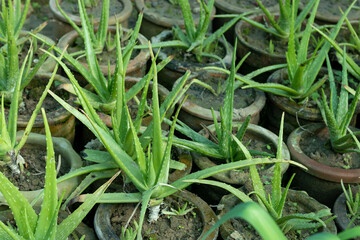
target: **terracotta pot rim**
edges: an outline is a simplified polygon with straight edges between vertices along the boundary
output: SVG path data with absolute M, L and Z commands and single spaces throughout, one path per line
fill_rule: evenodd
M 289 148 L 292 158 L 302 164 L 308 168 L 308 173 L 321 179 L 329 181 L 334 182 L 340 183 L 341 178 L 344 183 L 360 183 L 360 169 L 345 169 L 327 166 L 316 161 L 305 155 L 300 146 L 300 139 L 310 133 L 313 133 L 317 131 L 326 127 L 325 123 L 315 123 L 311 124 L 305 125 L 296 129 L 289 135 L 288 139 L 287 144 Z
M 113 208 L 117 207 L 120 204 L 105 203 L 101 203 L 96 211 L 94 219 L 94 225 L 95 231 L 99 238 L 104 239 L 110 239 L 119 240 L 118 236 L 114 232 L 110 222 L 110 214 Z M 203 220 L 204 227 L 201 234 L 198 239 L 200 239 L 208 232 L 212 225 L 217 219 L 215 214 L 206 202 L 199 197 L 192 193 L 185 190 L 181 190 L 174 194 L 184 199 L 189 201 L 194 204 L 197 209 L 199 209 L 201 219 Z M 206 239 L 210 240 L 211 239 L 216 239 L 218 235 L 218 229 L 212 232 Z M 107 225 L 107 238 L 102 234 L 102 229 L 99 227 L 101 221 L 101 225 Z
M 265 139 L 269 140 L 275 147 L 277 144 L 278 136 L 272 132 L 260 126 L 250 123 L 247 128 L 246 132 L 259 136 L 261 136 Z M 219 180 L 229 184 L 240 185 L 245 185 L 245 180 L 229 176 L 230 175 L 236 176 L 237 171 L 232 170 L 214 175 L 212 177 Z M 217 164 L 209 158 L 203 155 L 193 152 L 190 153 L 193 155 L 193 160 L 197 166 L 201 169 L 208 167 L 216 166 Z M 283 142 L 282 150 L 283 149 L 282 153 L 283 159 L 290 160 L 290 153 L 285 143 Z M 289 167 L 289 163 L 281 163 L 281 170 L 283 174 Z M 275 165 L 274 165 L 262 171 L 262 174 L 268 174 L 273 171 Z M 214 125 L 206 126 L 210 131 L 214 131 L 215 129 Z M 233 122 L 234 127 L 238 126 L 242 123 L 238 122 Z M 249 176 L 243 178 L 250 180 L 249 173 L 241 173 Z M 227 172 L 232 172 L 235 174 L 227 174 Z M 204 132 L 202 129 L 199 133 Z
M 268 57 L 273 58 L 279 59 L 284 62 L 286 62 L 286 59 L 285 54 L 281 54 L 271 53 L 262 49 L 255 47 L 243 38 L 242 29 L 246 27 L 254 27 L 250 24 L 243 20 L 240 20 L 235 26 L 235 33 L 237 38 L 241 44 L 245 45 L 245 46 L 253 51 L 258 52 Z M 258 14 L 260 15 L 251 15 L 249 18 L 255 21 L 258 21 L 258 19 L 262 20 L 265 16 L 265 18 L 267 17 L 263 14 Z M 277 14 L 275 14 L 275 17 L 280 16 Z
M 130 0 L 117 0 L 122 2 L 123 3 L 123 7 L 122 11 L 114 15 L 109 16 L 109 25 L 115 25 L 117 21 L 118 22 L 122 22 L 128 19 L 130 16 L 133 8 Z M 56 0 L 50 0 L 49 3 L 50 10 L 52 11 L 57 18 L 64 22 L 68 23 L 68 22 L 64 16 L 63 16 L 59 10 L 56 5 Z M 80 15 L 77 15 L 66 12 L 69 17 L 77 24 L 75 25 L 81 26 L 81 20 Z M 94 21 L 93 19 L 95 25 L 98 25 L 100 21 L 100 17 L 98 18 L 94 18 Z M 61 1 L 62 0 L 58 0 L 60 5 Z
M 242 119 L 248 115 L 252 115 L 253 114 L 261 111 L 265 105 L 266 99 L 264 92 L 253 88 L 255 95 L 255 99 L 251 104 L 246 107 L 242 108 L 233 109 L 234 118 L 232 119 L 235 121 Z M 183 103 L 182 108 L 183 110 L 199 118 L 210 121 L 213 121 L 212 113 L 210 109 L 202 107 L 188 99 Z M 197 77 L 202 72 L 195 72 L 187 79 L 190 80 Z M 218 121 L 220 121 L 220 111 L 214 110 L 216 116 Z M 218 74 L 225 75 L 227 74 L 219 72 L 211 71 L 207 72 L 212 72 Z M 181 79 L 178 79 L 174 84 L 173 88 L 179 83 Z
M 171 62 L 166 65 L 166 68 L 170 69 L 173 71 L 179 72 L 181 73 L 185 73 L 187 69 L 192 69 L 192 71 L 201 70 L 203 67 L 208 66 L 222 66 L 222 62 L 218 61 L 211 63 L 206 64 L 196 63 L 190 63 L 183 61 L 178 60 L 176 59 L 172 59 Z M 229 65 L 231 63 L 232 59 L 233 48 L 230 43 L 225 44 L 223 39 L 221 38 L 220 37 L 219 43 L 221 43 L 225 48 L 226 49 L 226 53 L 222 61 L 225 65 Z M 165 38 L 172 35 L 172 31 L 168 30 L 164 30 L 159 34 L 151 38 L 151 42 L 154 43 L 162 42 Z M 159 55 L 159 59 L 163 60 L 167 58 L 168 57 L 165 53 L 164 51 L 160 51 L 158 57 Z M 153 51 L 156 52 L 158 51 L 158 48 L 154 48 Z M 228 48 L 225 47 L 226 46 L 227 44 Z
M 48 120 L 49 125 L 56 125 L 63 122 L 72 117 L 74 118 L 74 116 L 64 108 L 62 107 L 50 112 L 46 112 L 46 113 Z M 30 116 L 19 115 L 18 118 L 18 127 L 22 127 L 24 128 L 27 126 Z M 35 123 L 34 121 L 33 127 L 36 128 L 44 127 L 44 123 L 41 115 L 37 115 Z M 51 73 L 40 72 L 35 75 L 35 77 L 42 78 L 46 78 L 50 79 L 52 75 L 52 73 Z M 63 82 L 70 82 L 68 79 L 60 75 L 56 74 L 55 79 L 60 81 Z M 69 99 L 66 101 L 72 105 L 75 101 L 76 97 L 72 94 L 69 93 Z
M 243 8 L 239 7 L 235 4 L 222 0 L 216 0 L 214 4 L 215 5 L 217 9 L 223 10 L 224 12 L 236 14 L 240 14 L 251 11 L 257 9 L 261 9 L 259 8 Z M 278 7 L 276 3 L 274 6 L 268 7 L 266 8 L 271 12 L 278 12 Z
M 145 19 L 155 24 L 166 28 L 170 28 L 176 25 L 183 29 L 185 26 L 184 27 L 184 22 L 182 18 L 176 19 L 163 16 L 159 14 L 155 11 L 153 11 L 145 5 L 144 0 L 135 0 L 135 5 L 138 11 L 143 11 Z M 214 19 L 216 12 L 216 10 L 214 6 L 210 19 L 210 20 Z M 195 24 L 198 22 L 195 18 Z
M 141 49 L 139 54 L 134 58 L 130 60 L 128 66 L 127 70 L 127 74 L 132 72 L 137 69 L 143 67 L 147 62 L 150 57 L 150 51 L 147 49 Z M 58 43 L 58 47 L 63 50 L 70 43 L 77 37 L 79 36 L 77 32 L 74 30 L 72 30 L 60 38 Z M 148 44 L 148 40 L 143 35 L 139 33 L 137 40 L 138 40 L 140 44 L 144 45 Z M 108 65 L 106 64 L 104 65 L 100 65 L 100 68 L 103 73 L 107 75 L 108 71 Z M 111 73 L 115 72 L 116 66 L 116 64 L 111 64 L 110 69 Z M 117 28 L 113 26 L 109 26 L 108 31 L 115 33 L 116 29 Z M 88 66 L 87 62 L 85 60 L 84 62 L 80 62 L 83 66 L 87 68 Z M 130 30 L 126 28 L 121 28 L 125 32 L 129 32 Z M 73 69 L 75 68 L 71 65 L 68 65 Z
M 315 19 L 318 20 L 326 22 L 333 24 L 336 24 L 340 19 L 342 15 L 324 14 L 321 13 L 317 11 L 316 16 L 315 14 Z M 359 21 L 359 17 L 350 17 L 348 18 L 350 22 L 357 22 Z M 304 8 L 305 7 L 303 3 L 300 2 L 299 7 L 299 11 L 302 11 Z M 320 5 L 320 3 L 318 7 L 322 7 Z

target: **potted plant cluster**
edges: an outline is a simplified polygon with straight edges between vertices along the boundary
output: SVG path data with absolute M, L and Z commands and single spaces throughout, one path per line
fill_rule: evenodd
M 10 0 L 1 2 L 0 27 L 0 182 L 0 203 L 6 207 L 0 213 L 0 239 L 96 239 L 95 233 L 99 239 L 251 239 L 260 237 L 267 239 L 348 239 L 360 236 L 360 230 L 355 224 L 359 216 L 359 194 L 352 187 L 359 182 L 359 131 L 355 127 L 360 88 L 358 84 L 360 72 L 353 49 L 359 49 L 358 27 L 349 15 L 356 4 L 356 0 L 338 10 L 340 16 L 333 24 L 315 25 L 321 4 L 319 0 L 302 1 L 298 0 L 254 1 L 225 15 L 220 1 L 171 0 L 166 2 L 151 0 L 137 0 L 133 3 L 116 0 L 52 0 L 48 3 L 55 15 L 68 23 L 68 33 L 55 43 L 39 33 L 46 23 L 31 31 L 21 33 L 31 1 Z M 342 191 L 345 197 L 340 201 L 351 216 L 345 227 L 340 228 L 343 212 L 333 215 L 329 208 Z M 245 48 L 261 41 L 265 41 L 260 50 Z M 31 113 L 26 124 L 21 123 L 24 109 Z M 327 153 L 332 151 L 334 162 L 329 166 Z M 208 203 L 219 206 L 218 217 Z M 134 23 L 132 30 L 127 28 L 130 14 Z M 262 34 L 257 40 L 249 40 L 254 32 Z M 268 56 L 258 62 L 258 55 L 263 52 Z M 270 74 L 265 83 L 255 80 Z M 212 27 L 213 17 L 221 19 Z M 131 13 L 134 4 L 139 13 Z M 215 15 L 217 5 L 222 15 Z M 67 129 L 60 130 L 60 121 Z M 164 17 L 155 18 L 159 11 Z M 268 61 L 273 54 L 275 61 Z M 333 219 L 340 226 L 337 230 Z M 155 25 L 147 25 L 155 19 Z

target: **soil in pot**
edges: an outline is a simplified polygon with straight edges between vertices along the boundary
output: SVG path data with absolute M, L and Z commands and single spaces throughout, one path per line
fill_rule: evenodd
M 34 11 L 25 21 L 23 28 L 25 30 L 33 30 L 41 24 L 47 21 L 47 25 L 44 27 L 40 33 L 52 39 L 57 42 L 61 36 L 65 34 L 72 29 L 65 26 L 66 24 L 61 21 L 57 20 L 54 15 L 50 10 L 49 1 L 37 0 L 32 0 L 31 4 Z
M 46 148 L 39 148 L 39 146 L 30 144 L 26 144 L 20 151 L 21 156 L 23 157 L 25 161 L 24 172 L 20 174 L 16 174 L 12 173 L 11 169 L 6 165 L 0 167 L 0 171 L 21 191 L 29 191 L 38 190 L 44 188 L 45 182 L 45 177 L 46 157 L 47 155 Z M 61 159 L 59 163 L 59 155 L 57 152 L 55 155 L 56 166 L 59 166 L 58 177 L 63 175 L 69 171 L 70 167 L 67 162 L 61 161 Z
M 216 220 L 216 215 L 206 203 L 202 199 L 191 193 L 185 190 L 181 190 L 175 194 L 165 198 L 164 203 L 160 207 L 172 212 L 171 207 L 178 211 L 178 207 L 183 207 L 187 201 L 187 205 L 186 208 L 195 207 L 190 212 L 185 214 L 179 218 L 175 216 L 168 216 L 161 214 L 158 221 L 149 224 L 145 218 L 144 223 L 148 230 L 142 229 L 142 236 L 146 239 L 161 239 L 161 237 L 165 239 L 200 239 L 209 230 Z M 124 204 L 100 204 L 100 205 L 96 213 L 94 223 L 96 232 L 99 238 L 104 239 L 118 239 L 119 234 L 115 233 L 114 224 L 118 229 L 129 221 L 132 225 L 134 220 L 138 221 L 138 219 L 140 208 L 136 208 L 136 214 L 134 218 L 130 220 L 129 216 L 133 211 L 136 204 L 126 204 L 126 206 L 130 206 L 132 208 L 125 210 L 119 210 Z M 208 240 L 216 240 L 218 233 L 217 229 L 206 238 Z M 114 216 L 114 211 L 120 211 L 120 216 Z M 162 224 L 160 230 L 156 226 L 158 222 Z M 115 224 L 110 222 L 110 219 L 116 220 Z M 196 223 L 199 219 L 200 223 Z
M 332 207 L 336 199 L 343 191 L 340 183 L 341 178 L 347 187 L 348 184 L 357 184 L 359 181 L 359 160 L 360 154 L 352 153 L 339 154 L 334 152 L 330 149 L 328 131 L 324 124 L 319 123 L 317 124 L 309 124 L 297 129 L 291 133 L 288 139 L 288 145 L 293 159 L 307 167 L 307 171 L 294 167 L 289 170 L 297 174 L 293 181 L 292 188 L 304 190 L 311 196 L 327 206 Z M 329 157 L 324 155 L 329 153 Z M 304 148 L 306 147 L 310 147 L 310 149 Z M 330 163 L 326 160 L 330 159 Z
M 149 223 L 148 221 L 144 221 L 143 232 L 143 239 L 179 239 L 196 240 L 202 234 L 203 225 L 197 209 L 195 207 L 192 211 L 182 216 L 161 215 L 157 221 L 153 223 Z M 133 228 L 133 220 L 138 221 L 140 214 L 140 208 L 138 208 L 133 218 L 131 218 L 136 204 L 125 204 L 120 208 L 115 208 L 111 215 L 110 221 L 113 228 L 118 236 L 121 234 L 121 228 L 126 225 L 129 220 Z M 187 202 L 180 198 L 166 198 L 162 207 L 168 211 L 172 208 L 177 210 L 187 204 L 188 208 L 194 207 L 192 204 Z M 148 217 L 148 212 L 146 215 L 146 220 Z
M 220 121 L 220 107 L 223 106 L 226 93 L 225 92 L 221 92 L 216 95 L 206 88 L 195 83 L 187 90 L 186 94 L 188 97 L 182 106 L 181 112 L 179 116 L 180 120 L 196 131 L 199 131 L 203 128 L 202 125 L 210 125 L 214 123 L 213 116 L 211 110 L 213 108 L 217 120 Z M 254 124 L 258 123 L 260 117 L 260 113 L 265 104 L 265 96 L 263 92 L 253 89 L 245 89 L 237 88 L 234 93 L 233 122 L 243 121 L 248 115 L 252 116 L 250 122 Z M 193 79 L 197 79 L 209 85 L 217 92 L 219 91 L 219 87 L 225 87 L 225 83 L 227 75 L 219 72 L 211 71 L 199 71 L 190 76 L 188 81 L 192 81 Z M 180 80 L 179 78 L 174 85 L 176 86 Z
M 144 11 L 144 18 L 141 27 L 140 31 L 145 37 L 150 38 L 156 35 L 165 30 L 169 30 L 176 25 L 183 29 L 184 27 L 183 15 L 179 4 L 174 4 L 167 0 L 135 0 L 136 7 L 138 11 Z M 200 13 L 200 6 L 198 2 L 194 0 L 189 0 L 190 7 L 194 22 L 196 23 L 199 21 Z M 212 13 L 212 19 L 215 14 L 215 7 Z M 209 30 L 211 32 L 211 26 Z
M 75 15 L 80 13 L 79 12 L 78 2 L 73 0 L 63 0 L 60 2 L 60 6 L 66 13 L 70 13 Z M 111 16 L 121 12 L 124 7 L 124 5 L 121 1 L 117 0 L 110 0 L 109 5 L 111 6 L 109 9 L 109 16 Z M 101 17 L 102 5 L 102 1 L 99 1 L 99 4 L 96 6 L 88 8 L 86 8 L 86 11 L 88 16 L 90 15 L 94 17 L 95 18 L 99 18 Z

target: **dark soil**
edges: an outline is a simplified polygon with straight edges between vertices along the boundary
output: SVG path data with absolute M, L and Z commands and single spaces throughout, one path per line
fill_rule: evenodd
M 35 145 L 26 144 L 20 151 L 21 156 L 25 159 L 26 164 L 25 165 L 24 172 L 19 175 L 11 172 L 10 168 L 6 166 L 0 167 L 0 171 L 17 187 L 22 191 L 27 191 L 38 190 L 44 187 L 45 183 L 45 176 L 46 158 L 47 154 L 45 146 L 42 149 Z M 66 174 L 70 169 L 62 159 L 61 163 L 61 167 L 58 176 Z M 59 156 L 58 154 L 55 155 L 56 165 L 57 167 Z
M 108 51 L 105 46 L 102 52 L 97 54 L 96 54 L 99 65 L 104 65 L 108 66 L 109 61 L 111 65 L 115 65 L 117 61 L 117 58 L 116 49 L 112 49 L 111 51 Z M 69 53 L 74 53 L 79 51 L 83 51 L 85 48 L 84 42 L 82 38 L 81 37 L 77 37 L 72 43 L 69 47 L 68 50 Z M 135 48 L 132 52 L 130 60 L 134 58 L 139 54 L 141 50 Z M 83 57 L 77 59 L 81 62 L 86 63 L 87 63 L 86 57 L 84 54 Z M 126 46 L 128 41 L 121 41 L 121 46 L 124 47 Z M 113 42 L 113 37 L 112 40 Z
M 150 11 L 159 15 L 162 16 L 174 19 L 183 19 L 181 8 L 179 4 L 173 4 L 168 0 L 144 0 L 144 5 L 148 8 L 147 11 Z M 190 0 L 189 3 L 191 7 L 192 14 L 194 19 L 198 19 L 200 15 L 200 8 L 198 2 L 195 0 Z
M 314 160 L 331 167 L 335 167 L 349 169 L 356 169 L 360 168 L 360 153 L 337 153 L 332 150 L 330 144 L 329 135 L 324 131 L 322 131 L 317 134 L 311 134 L 311 139 L 307 138 L 302 138 L 300 141 L 300 146 L 303 152 L 308 156 Z
M 79 14 L 78 0 L 62 0 L 60 3 L 61 8 L 66 12 L 67 12 L 71 13 L 75 15 Z M 123 7 L 123 3 L 121 1 L 117 0 L 110 0 L 109 5 L 110 5 L 109 12 L 109 16 L 117 14 L 122 11 Z M 102 1 L 99 1 L 99 3 L 97 6 L 90 8 L 86 8 L 87 15 L 90 16 L 90 15 L 94 17 L 95 18 L 100 18 L 102 9 Z
M 43 81 L 40 81 L 36 78 L 31 81 L 31 86 L 26 87 L 23 92 L 22 98 L 23 102 L 19 106 L 19 116 L 29 116 L 24 118 L 29 120 L 32 113 L 33 113 L 39 100 L 41 95 L 45 89 L 45 85 Z M 54 114 L 60 114 L 55 111 L 63 107 L 57 102 L 54 98 L 49 95 L 47 95 L 42 105 L 46 113 L 54 112 Z M 69 97 L 70 99 L 69 93 L 63 90 L 58 90 L 60 91 L 55 91 L 56 94 L 69 103 Z M 38 114 L 36 121 L 42 121 L 42 115 Z M 50 88 L 54 91 L 54 87 Z M 51 117 L 57 117 L 56 116 Z
M 224 101 L 226 93 L 225 91 L 221 93 L 217 96 L 215 95 L 209 90 L 197 84 L 192 84 L 192 85 L 187 92 L 190 101 L 204 108 L 210 109 L 211 107 L 215 110 L 219 111 L 220 107 L 224 107 Z M 253 89 L 245 89 L 237 88 L 234 93 L 234 108 L 238 109 L 247 107 L 253 103 L 255 99 L 255 93 Z M 212 77 L 207 74 L 200 74 L 198 77 L 199 80 L 208 84 L 217 92 L 218 86 L 224 87 L 225 81 L 223 78 L 216 77 Z
M 188 49 L 182 48 L 171 47 L 167 47 L 162 49 L 166 54 L 168 56 L 174 55 L 174 59 L 185 62 L 190 63 L 200 63 L 204 64 L 218 62 L 219 60 L 215 58 L 207 57 L 203 57 L 201 58 L 201 62 L 198 61 L 193 53 L 185 51 Z M 226 55 L 226 51 L 225 47 L 221 44 L 217 43 L 212 43 L 207 52 L 217 56 L 221 58 L 221 59 L 225 57 Z M 171 39 L 165 39 L 162 41 L 173 40 Z
M 38 61 L 44 53 L 44 52 L 39 49 L 41 48 L 47 50 L 50 48 L 46 45 L 41 43 L 41 41 L 37 41 L 38 45 L 36 50 L 33 55 L 33 60 L 31 64 L 31 67 L 34 67 Z M 28 41 L 26 41 L 21 49 L 21 51 L 19 54 L 19 66 L 23 66 L 22 65 L 28 52 L 30 48 L 30 42 Z
M 253 10 L 257 8 L 259 8 L 259 6 L 256 1 L 257 0 L 224 0 L 227 2 L 237 6 L 244 9 Z M 278 4 L 278 1 L 276 0 L 261 0 L 261 2 L 264 6 L 268 8 L 268 7 L 272 7 Z
M 150 223 L 146 220 L 148 217 L 148 210 L 142 231 L 144 239 L 152 239 L 187 240 L 197 240 L 202 231 L 203 225 L 197 209 L 193 209 L 192 211 L 183 216 L 177 216 L 161 215 L 159 219 L 154 223 Z M 134 218 L 134 220 L 138 221 L 140 212 L 140 206 L 137 210 L 132 220 L 129 219 L 134 210 L 135 204 L 122 204 L 122 207 L 115 208 L 114 212 L 111 215 L 111 223 L 118 236 L 121 232 L 121 227 L 125 225 L 128 221 L 132 224 Z M 165 199 L 162 209 L 167 208 L 169 212 L 171 207 L 176 210 L 185 205 L 185 201 L 179 198 L 169 197 Z M 187 208 L 192 207 L 189 203 Z

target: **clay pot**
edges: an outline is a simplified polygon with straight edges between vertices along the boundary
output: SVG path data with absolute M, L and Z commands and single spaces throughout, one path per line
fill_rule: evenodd
M 339 21 L 343 14 L 339 11 L 339 7 L 340 8 L 344 11 L 349 7 L 352 2 L 353 1 L 341 0 L 335 0 L 331 1 L 320 1 L 318 7 L 315 17 L 316 22 L 320 24 L 335 24 Z M 347 17 L 350 21 L 358 21 L 360 12 L 359 9 L 355 9 L 353 8 L 350 12 Z M 299 11 L 302 11 L 306 5 L 309 1 L 301 0 L 299 6 Z M 355 3 L 355 6 L 359 7 L 359 3 Z
M 186 100 L 183 105 L 179 115 L 179 119 L 194 130 L 199 132 L 202 128 L 201 124 L 210 125 L 214 123 L 213 116 L 210 108 L 202 107 L 191 99 L 197 99 L 197 102 L 212 102 L 212 100 L 202 99 L 197 95 L 191 94 Z M 260 113 L 264 106 L 266 101 L 265 94 L 261 91 L 253 89 L 239 89 L 235 90 L 235 96 L 234 105 L 242 96 L 245 100 L 247 95 L 253 95 L 254 101 L 245 107 L 238 108 L 234 108 L 233 117 L 234 122 L 244 121 L 247 116 L 251 115 L 251 123 L 258 124 L 260 117 Z M 210 71 L 198 71 L 188 78 L 188 82 L 195 78 L 213 86 L 216 90 L 219 81 L 223 83 L 227 79 L 228 75 L 220 72 Z M 214 110 L 217 121 L 221 122 L 220 115 L 220 111 Z M 223 102 L 225 96 L 225 92 L 216 98 Z M 204 88 L 194 84 L 193 87 L 200 87 L 199 93 L 203 91 L 210 92 Z M 179 83 L 181 79 L 178 79 L 174 84 L 174 88 Z M 216 77 L 215 84 L 211 79 Z M 190 94 L 188 90 L 187 95 Z
M 62 137 L 67 139 L 72 143 L 74 142 L 75 134 L 75 117 L 63 107 L 59 107 L 59 108 L 51 112 L 47 112 L 48 123 L 50 128 L 51 133 L 53 137 Z M 36 133 L 45 134 L 44 124 L 42 116 L 38 115 L 36 119 L 32 128 L 32 132 Z M 37 84 L 39 81 L 44 82 L 44 86 L 51 77 L 52 73 L 37 73 L 34 79 L 37 82 L 30 82 L 28 87 L 31 88 L 32 83 Z M 18 115 L 17 126 L 18 131 L 25 130 L 29 120 L 30 116 L 24 115 Z M 55 80 L 64 83 L 69 83 L 69 80 L 59 75 L 55 75 Z M 75 97 L 74 95 L 70 94 L 68 99 L 65 101 L 68 103 L 74 105 Z
M 260 8 L 251 0 L 245 1 L 241 1 L 239 6 L 239 1 L 220 0 L 216 0 L 214 4 L 216 7 L 217 13 L 218 15 L 223 14 L 241 14 L 247 12 L 252 11 Z M 218 29 L 232 19 L 233 18 L 215 18 L 213 22 L 214 28 L 214 29 Z M 234 30 L 234 26 L 233 26 L 224 34 L 228 41 L 233 44 L 234 42 L 235 37 Z M 270 12 L 274 12 L 278 11 L 278 2 L 274 0 L 272 2 L 270 1 L 267 5 L 265 2 L 265 6 Z M 248 6 L 243 6 L 245 5 L 250 5 Z
M 73 171 L 80 168 L 82 165 L 82 161 L 80 157 L 73 149 L 69 141 L 63 138 L 56 137 L 52 137 L 53 145 L 55 153 L 61 155 L 61 160 L 64 165 L 69 167 L 71 169 L 68 171 Z M 80 178 L 75 177 L 57 184 L 58 197 L 60 198 L 65 191 L 64 199 L 66 199 L 71 193 L 80 183 Z M 24 148 L 30 147 L 35 148 L 46 149 L 46 137 L 47 136 L 35 133 L 30 133 L 25 145 L 24 144 Z M 39 206 L 42 202 L 42 198 L 38 199 L 39 194 L 43 193 L 43 188 L 38 190 L 30 191 L 20 191 L 26 197 L 30 203 L 36 199 L 35 206 Z M 6 201 L 2 194 L 0 194 L 0 202 L 6 206 Z M 17 134 L 17 141 L 19 141 L 23 135 L 23 131 L 19 131 Z M 45 161 L 45 158 L 40 160 Z
M 118 21 L 123 27 L 127 28 L 128 26 L 128 20 L 131 14 L 133 8 L 130 0 L 113 0 L 115 1 L 110 1 L 110 11 L 116 7 L 121 9 L 115 14 L 109 16 L 109 25 L 115 25 Z M 50 0 L 49 3 L 50 10 L 52 11 L 55 16 L 55 17 L 64 22 L 68 23 L 68 22 L 64 16 L 63 16 L 59 10 L 56 5 L 56 0 Z M 79 14 L 74 14 L 69 12 L 65 12 L 69 17 L 76 25 L 81 26 L 81 19 Z M 100 21 L 100 16 L 93 18 L 93 22 L 94 26 L 99 25 Z M 99 2 L 99 5 L 95 8 L 100 8 L 100 12 L 101 14 L 102 3 Z M 65 32 L 68 32 L 72 30 L 73 30 L 71 26 L 71 25 L 68 24 L 68 31 Z M 76 1 L 73 7 L 77 9 L 78 9 L 78 5 Z M 61 7 L 61 0 L 58 0 Z M 87 15 L 90 15 L 89 11 Z
M 300 141 L 304 139 L 311 142 L 312 136 L 321 134 L 326 136 L 328 130 L 324 123 L 316 123 L 310 124 L 298 128 L 291 133 L 287 142 L 291 155 L 292 159 L 304 165 L 308 169 L 307 171 L 297 168 L 292 169 L 296 174 L 292 185 L 298 189 L 305 190 L 311 196 L 320 202 L 325 204 L 328 206 L 333 206 L 335 200 L 342 191 L 341 180 L 346 184 L 355 184 L 360 183 L 360 169 L 348 169 L 333 167 L 331 167 L 314 160 L 305 154 L 300 145 Z
M 154 7 L 145 0 L 135 0 L 135 4 L 138 11 L 143 11 L 144 15 L 140 31 L 145 37 L 150 38 L 159 34 L 165 30 L 169 30 L 173 27 L 177 25 L 183 29 L 185 28 L 182 14 L 180 5 L 176 4 L 172 4 L 166 0 L 159 2 L 159 6 Z M 194 10 L 198 4 L 196 1 L 189 1 L 190 5 L 191 5 L 193 14 L 194 14 Z M 212 11 L 211 20 L 214 18 L 216 12 L 214 7 Z M 197 25 L 199 17 L 198 15 L 194 20 L 196 25 Z M 163 10 L 168 8 L 169 14 L 163 14 L 167 10 Z M 162 8 L 159 10 L 156 8 L 158 7 Z
M 334 215 L 336 215 L 335 221 L 340 231 L 340 232 L 345 231 L 348 227 L 351 228 L 355 227 L 355 225 L 353 222 L 349 227 L 350 221 L 351 223 L 351 218 L 348 217 L 348 212 L 346 202 L 346 198 L 344 193 L 343 193 L 338 196 L 333 207 L 333 211 Z M 354 195 L 358 192 L 358 188 L 354 188 L 353 187 L 352 192 Z
M 308 195 L 306 192 L 289 189 L 287 197 L 287 200 L 296 203 L 301 206 L 305 208 L 310 212 L 315 212 L 328 207 L 320 203 Z M 223 216 L 238 204 L 242 203 L 235 195 L 230 194 L 223 197 L 220 202 L 221 205 L 224 206 L 218 213 L 218 217 L 220 218 Z M 232 233 L 236 231 L 231 222 L 231 220 L 228 220 L 220 226 L 220 234 L 223 239 L 228 239 Z M 337 233 L 337 230 L 334 221 L 330 221 L 326 226 L 328 227 L 324 229 L 319 229 L 319 231 L 328 232 L 335 234 Z M 254 235 L 254 239 L 256 238 Z
M 244 136 L 250 139 L 255 139 L 265 143 L 273 146 L 277 146 L 278 140 L 278 136 L 266 129 L 260 126 L 252 124 L 249 125 Z M 214 178 L 225 183 L 233 185 L 237 187 L 244 185 L 248 183 L 250 179 L 250 173 L 242 171 L 231 170 L 225 172 L 219 173 L 212 176 Z M 226 191 L 221 189 L 210 186 L 204 185 L 200 185 L 198 194 L 209 203 L 213 204 L 218 203 L 223 195 L 226 194 Z M 206 156 L 198 154 L 199 153 L 192 152 L 193 161 L 200 170 L 212 167 L 216 165 L 222 163 L 221 159 L 216 159 L 220 162 L 218 164 L 216 160 L 211 159 Z M 261 175 L 269 177 L 273 175 L 272 174 L 274 169 L 274 165 L 259 171 Z M 290 155 L 289 151 L 283 142 L 282 150 L 283 149 L 282 155 L 284 159 L 290 159 Z M 289 167 L 289 163 L 281 163 L 281 169 L 283 175 Z M 203 130 L 199 132 L 209 139 L 209 134 Z M 215 130 L 214 124 L 207 127 L 212 132 L 216 131 Z M 233 123 L 233 129 L 235 130 L 239 125 L 239 123 Z M 197 184 L 192 186 L 196 188 Z M 264 180 L 267 177 L 263 177 Z
M 174 58 L 171 62 L 166 65 L 158 74 L 159 83 L 171 91 L 173 85 L 176 80 L 183 76 L 186 71 L 189 70 L 193 72 L 201 69 L 208 66 L 212 66 L 223 67 L 222 63 L 219 61 L 214 62 L 205 64 L 196 62 L 178 60 Z M 223 39 L 219 39 L 219 43 L 226 49 L 226 53 L 222 60 L 228 69 L 231 64 L 233 52 L 233 48 L 228 42 L 228 48 L 226 48 L 226 45 Z M 168 31 L 166 30 L 151 39 L 152 43 L 159 43 L 164 41 L 167 39 L 172 37 L 172 31 Z M 160 50 L 158 57 L 159 60 L 164 60 L 169 56 L 162 50 Z M 159 49 L 152 49 L 156 53 Z
M 110 222 L 110 217 L 114 209 L 117 208 L 122 207 L 121 204 L 100 204 L 96 212 L 94 222 L 94 227 L 97 235 L 99 239 L 108 240 L 113 239 L 118 240 L 119 238 L 113 229 Z M 204 226 L 202 230 L 201 236 L 197 239 L 201 239 L 204 234 L 210 229 L 217 218 L 215 214 L 209 206 L 202 199 L 191 193 L 185 190 L 179 190 L 175 195 L 181 198 L 186 201 L 188 201 L 194 205 L 196 214 L 200 216 Z M 216 239 L 218 235 L 218 230 L 216 230 L 209 236 L 205 240 Z M 166 229 L 163 230 L 166 231 Z
M 150 57 L 150 53 L 148 49 L 142 49 L 134 58 L 130 60 L 126 72 L 126 76 L 142 77 L 145 75 L 146 67 L 147 62 Z M 65 49 L 68 45 L 71 46 L 71 45 L 79 35 L 75 30 L 74 30 L 64 35 L 59 41 L 58 46 L 61 49 Z M 104 76 L 108 76 L 108 63 L 99 66 Z M 148 44 L 148 41 L 143 35 L 139 34 L 137 39 L 140 44 Z M 112 64 L 110 67 L 110 71 L 113 76 L 116 68 L 116 64 Z M 108 31 L 115 35 L 116 31 L 116 27 L 108 27 Z M 88 65 L 85 57 L 83 60 L 79 62 L 85 67 L 88 68 Z M 75 74 L 76 79 L 81 81 L 81 79 L 86 82 L 80 74 Z M 73 70 L 77 73 L 76 69 L 72 65 L 66 64 Z M 123 28 L 123 33 L 127 33 L 131 30 Z M 106 49 L 103 50 L 106 52 Z

